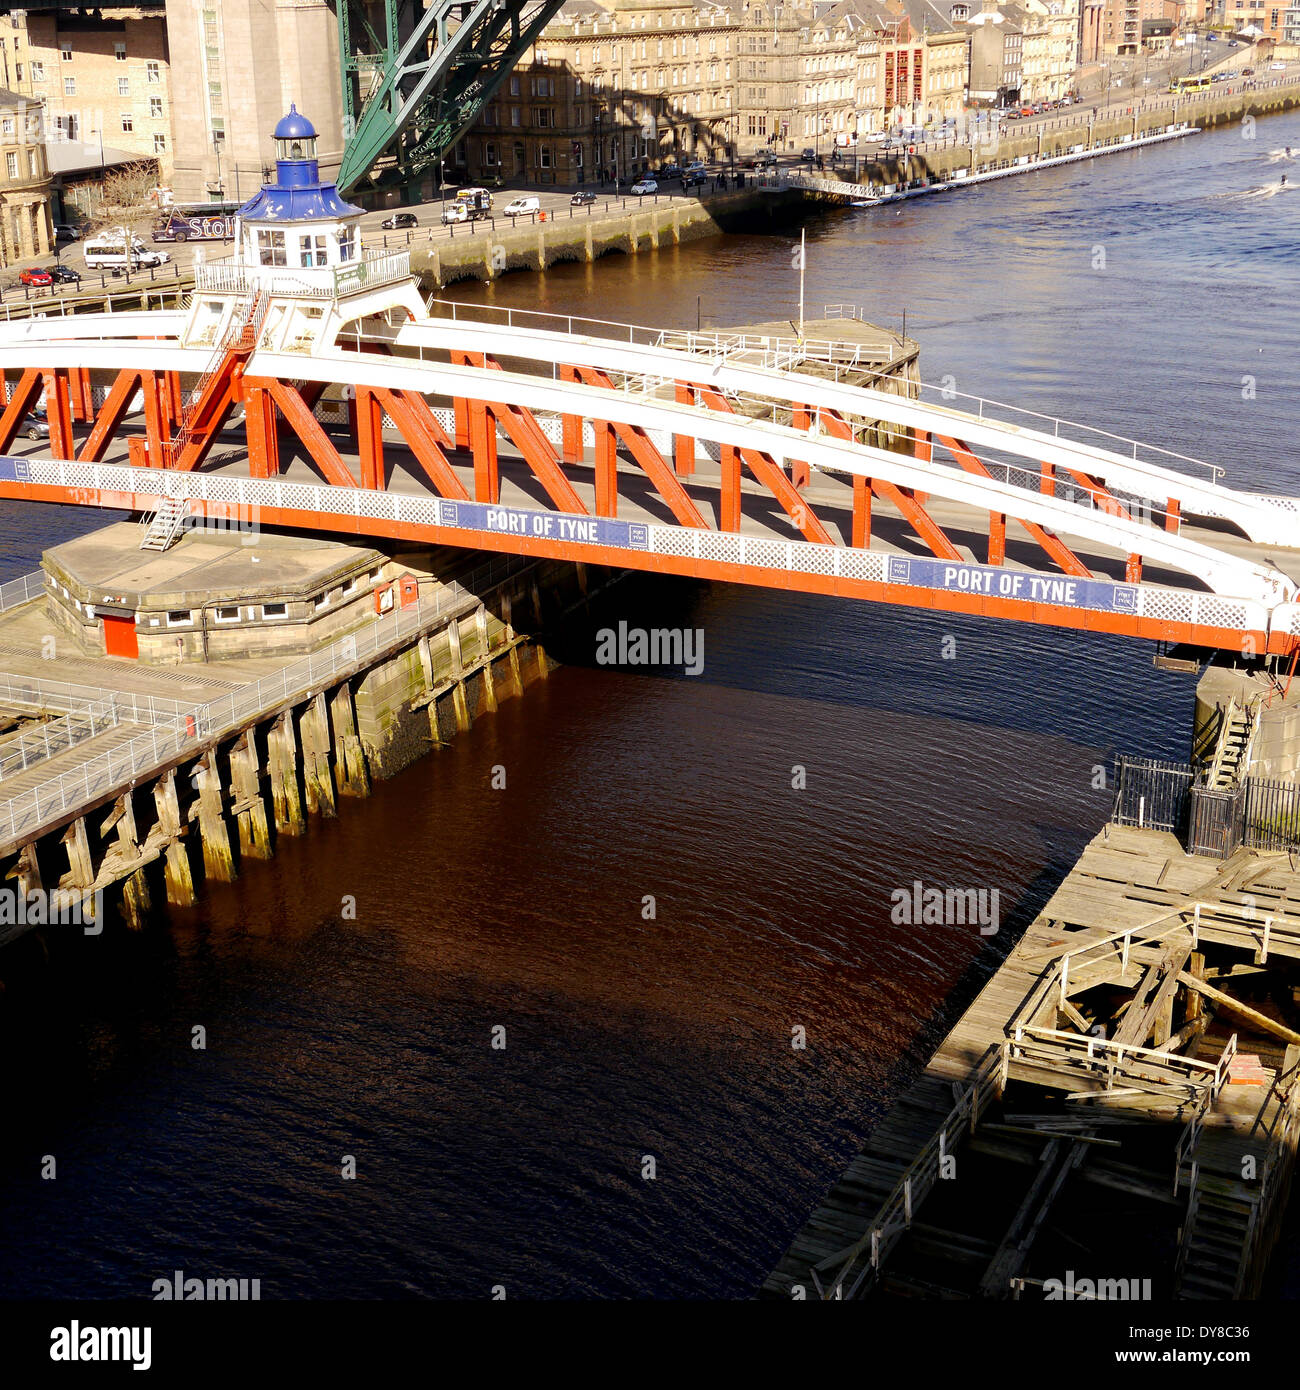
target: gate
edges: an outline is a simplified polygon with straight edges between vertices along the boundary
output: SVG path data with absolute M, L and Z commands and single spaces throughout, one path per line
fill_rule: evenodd
M 1228 787 L 1216 789 L 1203 785 L 1192 786 L 1188 822 L 1187 850 L 1191 853 L 1227 858 L 1241 845 L 1245 828 L 1244 805 L 1246 798 L 1246 781 L 1241 781 Z
M 1189 793 L 1195 775 L 1191 765 L 1152 759 L 1119 758 L 1116 763 L 1116 795 L 1111 817 L 1113 823 L 1172 832 L 1182 838 L 1187 828 Z

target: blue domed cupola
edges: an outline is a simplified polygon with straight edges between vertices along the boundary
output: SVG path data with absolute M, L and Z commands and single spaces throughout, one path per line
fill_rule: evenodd
M 321 181 L 316 150 L 316 133 L 312 123 L 293 106 L 273 130 L 277 157 L 275 182 L 262 185 L 258 193 L 241 207 L 238 215 L 242 226 L 243 260 L 249 265 L 317 269 L 355 263 L 359 257 L 359 223 L 364 210 L 344 200 L 334 183 Z
M 329 351 L 345 324 L 381 317 L 386 325 L 429 317 L 405 247 L 372 251 L 362 247 L 360 229 L 363 209 L 343 199 L 335 182 L 321 175 L 317 153 L 317 133 L 310 120 L 292 107 L 275 127 L 276 176 L 243 205 L 236 216 L 236 247 L 231 257 L 206 263 L 196 251 L 194 296 L 183 335 L 184 345 L 208 348 L 236 340 L 255 323 L 259 347 L 305 353 Z
M 316 155 L 316 132 L 310 121 L 296 110 L 296 104 L 291 103 L 289 113 L 282 118 L 275 128 L 274 137 L 276 143 L 277 181 L 280 186 L 297 186 L 312 185 L 319 182 L 319 173 Z

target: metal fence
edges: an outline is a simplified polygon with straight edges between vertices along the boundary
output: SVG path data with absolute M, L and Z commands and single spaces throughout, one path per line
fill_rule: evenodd
M 1194 764 L 1122 757 L 1116 760 L 1116 794 L 1110 822 L 1177 834 L 1190 853 L 1225 858 L 1240 847 L 1282 852 L 1300 849 L 1300 783 L 1248 775 L 1226 788 L 1210 788 L 1203 780 L 1203 767 Z
M 1113 823 L 1171 832 L 1182 837 L 1186 831 L 1189 793 L 1196 771 L 1191 765 L 1152 759 L 1135 759 L 1122 757 L 1116 760 L 1116 795 L 1111 817 Z

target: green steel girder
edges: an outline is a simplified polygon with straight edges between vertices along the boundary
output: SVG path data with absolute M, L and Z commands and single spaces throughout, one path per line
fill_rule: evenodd
M 418 0 L 384 0 L 386 38 L 380 41 L 360 0 L 338 0 L 340 56 L 349 133 L 337 181 L 345 195 L 370 178 L 383 157 L 390 156 L 389 176 L 412 182 L 439 163 L 445 151 L 461 137 L 562 4 L 564 0 L 436 0 L 427 8 Z M 376 63 L 382 65 L 382 81 L 364 104 L 360 88 L 363 65 L 372 72 Z M 352 42 L 357 18 L 373 50 L 359 57 Z

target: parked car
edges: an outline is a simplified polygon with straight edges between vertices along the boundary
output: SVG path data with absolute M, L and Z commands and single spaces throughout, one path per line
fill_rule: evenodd
M 800 158 L 803 162 L 812 163 L 816 161 L 816 151 L 811 147 L 807 147 L 802 150 Z
M 27 438 L 33 441 L 49 437 L 50 431 L 48 421 L 43 411 L 38 409 L 28 414 L 20 428 Z
M 56 242 L 70 242 L 79 240 L 81 235 L 80 231 L 69 224 L 54 224 Z
M 578 207 L 594 205 L 597 200 L 597 195 L 593 192 L 589 190 L 577 190 L 570 199 L 571 206 Z
M 1244 67 L 1241 74 L 1245 77 L 1249 77 L 1255 75 L 1255 69 L 1252 67 Z
M 1018 116 L 1027 117 L 1034 115 L 1035 113 L 1033 105 L 1024 105 L 1019 108 Z
M 669 163 L 661 166 L 656 177 L 665 180 L 680 178 L 682 175 L 682 167 L 676 163 Z
M 503 215 L 513 218 L 521 215 L 534 214 L 540 211 L 540 199 L 535 196 L 521 196 L 511 200 L 503 209 Z
M 414 213 L 406 212 L 399 212 L 382 221 L 381 228 L 385 230 L 394 230 L 414 228 L 418 226 L 418 218 Z
M 71 267 L 60 264 L 56 264 L 48 269 L 53 283 L 69 283 L 80 284 L 82 278 L 80 273 Z
M 631 186 L 630 191 L 635 196 L 641 196 L 657 194 L 658 184 L 654 178 L 642 178 Z
M 20 284 L 32 287 L 48 287 L 52 285 L 53 281 L 50 271 L 41 267 L 31 267 L 21 271 L 18 278 Z
M 447 225 L 472 221 L 470 210 L 468 206 L 458 201 L 453 201 L 443 207 L 440 216 L 441 224 Z
M 708 175 L 702 167 L 696 169 L 688 170 L 683 177 L 685 185 L 689 187 L 707 184 L 708 180 Z
M 1276 61 L 1270 64 L 1269 69 L 1271 71 L 1285 71 L 1287 66 L 1286 63 L 1280 61 Z

